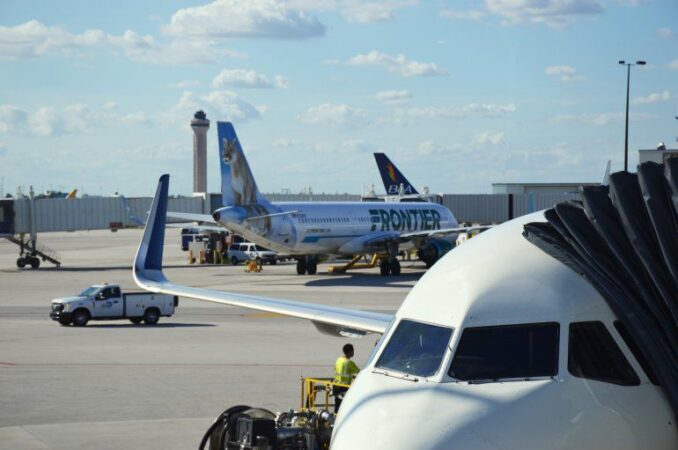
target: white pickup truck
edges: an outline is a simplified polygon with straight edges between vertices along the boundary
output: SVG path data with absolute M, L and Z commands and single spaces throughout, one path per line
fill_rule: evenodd
M 155 325 L 161 316 L 170 317 L 178 305 L 178 297 L 164 294 L 142 293 L 123 293 L 118 285 L 103 284 L 90 286 L 81 292 L 78 296 L 52 299 L 50 317 L 65 327 L 72 323 L 75 326 L 84 326 L 91 320 L 129 319 L 133 324 L 138 324 L 143 321 L 148 325 Z

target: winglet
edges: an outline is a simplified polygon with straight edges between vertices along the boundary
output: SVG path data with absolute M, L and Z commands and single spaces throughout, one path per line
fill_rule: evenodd
M 162 282 L 166 281 L 162 271 L 163 250 L 168 197 L 169 175 L 165 174 L 160 177 L 154 199 L 151 208 L 148 220 L 145 227 L 143 236 L 136 255 L 133 271 L 135 281 L 141 286 L 147 286 L 149 281 L 156 282 Z
M 609 186 L 611 164 L 611 160 L 608 160 L 604 174 L 601 184 L 603 186 Z

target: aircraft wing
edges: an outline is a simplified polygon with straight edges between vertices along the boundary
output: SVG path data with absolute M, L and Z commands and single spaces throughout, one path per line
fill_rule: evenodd
M 216 223 L 212 215 L 206 214 L 189 213 L 173 212 L 167 212 L 166 217 L 183 220 L 190 221 L 199 222 Z
M 176 285 L 167 280 L 162 271 L 162 263 L 169 179 L 169 175 L 163 175 L 160 179 L 143 236 L 136 255 L 133 270 L 134 281 L 142 288 L 152 292 L 161 293 L 273 313 L 310 320 L 320 332 L 342 336 L 353 336 L 371 333 L 383 333 L 392 319 L 393 315 L 274 298 L 262 297 L 208 289 Z
M 493 227 L 493 225 L 486 225 L 482 226 L 478 226 L 460 227 L 420 231 L 401 234 L 398 239 L 402 242 L 411 240 L 445 236 L 450 234 L 480 230 L 485 230 Z

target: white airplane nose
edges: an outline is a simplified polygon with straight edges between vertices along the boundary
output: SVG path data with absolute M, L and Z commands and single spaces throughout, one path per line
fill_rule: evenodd
M 458 449 L 496 450 L 499 446 L 492 442 L 491 438 L 482 435 L 475 430 L 464 426 L 465 420 L 457 421 L 458 412 L 446 408 L 447 402 L 440 400 L 446 396 L 434 385 L 418 385 L 408 381 L 403 381 L 407 384 L 399 389 L 370 389 L 373 395 L 358 395 L 354 392 L 346 397 L 335 426 L 330 450 L 380 449 L 391 450 L 429 450 Z M 354 386 L 355 390 L 360 392 L 360 386 Z

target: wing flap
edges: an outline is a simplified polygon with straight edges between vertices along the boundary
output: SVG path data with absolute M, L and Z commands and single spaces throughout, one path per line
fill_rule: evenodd
M 166 217 L 169 176 L 164 174 L 160 179 L 147 224 L 136 257 L 133 269 L 134 281 L 142 288 L 152 292 L 170 294 L 205 301 L 283 315 L 312 321 L 321 331 L 339 335 L 367 333 L 383 333 L 392 319 L 393 315 L 281 299 L 255 296 L 250 295 L 177 285 L 167 280 L 162 271 L 162 259 Z

